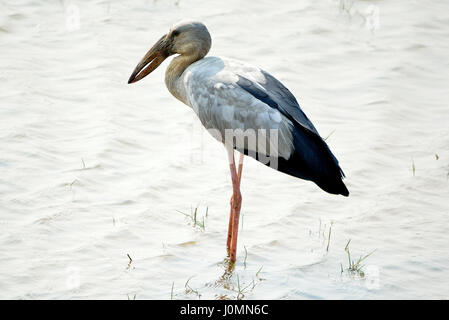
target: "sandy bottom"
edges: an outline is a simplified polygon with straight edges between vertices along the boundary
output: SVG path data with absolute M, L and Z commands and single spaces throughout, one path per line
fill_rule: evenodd
M 282 1 L 282 5 L 269 1 L 135 1 L 132 7 L 121 1 L 22 1 L 0 3 L 0 298 L 39 299 L 43 298 L 182 299 L 339 299 L 449 298 L 449 93 L 449 22 L 447 1 Z M 276 76 L 295 94 L 301 105 L 330 146 L 343 167 L 351 194 L 349 198 L 328 195 L 311 183 L 288 177 L 250 159 L 245 160 L 242 185 L 243 201 L 237 263 L 233 272 L 227 272 L 225 246 L 231 188 L 225 150 L 202 129 L 193 112 L 172 97 L 164 86 L 163 78 L 167 62 L 143 81 L 131 86 L 125 83 L 138 61 L 156 40 L 181 18 L 195 18 L 207 24 L 214 42 L 210 55 L 229 56 L 261 67 Z M 345 250 L 347 240 L 352 260 L 373 252 L 363 263 L 363 273 L 348 271 L 348 256 Z M 180 212 L 189 214 L 196 209 L 201 228 Z

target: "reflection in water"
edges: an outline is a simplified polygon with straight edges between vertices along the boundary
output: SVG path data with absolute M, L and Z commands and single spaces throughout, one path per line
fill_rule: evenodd
M 241 282 L 239 274 L 236 271 L 235 263 L 231 262 L 228 255 L 222 262 L 217 264 L 223 271 L 223 273 L 218 280 L 214 282 L 207 285 L 206 286 L 217 288 L 220 287 L 229 292 L 215 295 L 216 299 L 221 300 L 226 300 L 235 299 L 240 300 L 244 298 L 247 294 L 251 293 L 259 282 L 264 280 L 258 276 L 263 267 L 260 268 L 249 283 L 245 283 Z

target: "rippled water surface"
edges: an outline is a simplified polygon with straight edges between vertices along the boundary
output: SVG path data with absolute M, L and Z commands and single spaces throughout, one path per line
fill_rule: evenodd
M 449 61 L 449 3 L 445 1 L 239 1 L 101 1 L 22 1 L 1 1 L 0 7 L 0 298 L 39 299 L 43 298 L 182 299 L 312 299 L 449 298 Z M 295 95 L 305 111 L 340 160 L 351 192 L 350 198 L 328 195 L 310 183 L 277 172 L 246 158 L 242 184 L 243 202 L 237 263 L 233 272 L 227 272 L 225 245 L 231 189 L 225 150 L 204 131 L 192 111 L 170 95 L 162 81 L 168 61 L 141 82 L 131 86 L 125 83 L 138 61 L 171 24 L 183 18 L 199 19 L 207 25 L 214 41 L 210 55 L 233 57 L 257 65 L 277 76 Z M 348 272 L 348 257 L 345 247 L 350 238 L 349 251 L 353 260 L 372 252 L 363 262 L 364 275 Z M 194 226 L 188 215 L 197 208 L 197 220 L 206 227 Z

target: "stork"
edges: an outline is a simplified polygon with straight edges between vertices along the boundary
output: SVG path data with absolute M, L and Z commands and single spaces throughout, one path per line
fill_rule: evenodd
M 170 63 L 165 74 L 165 83 L 170 93 L 176 98 L 193 109 L 203 125 L 227 149 L 232 185 L 232 192 L 227 241 L 228 254 L 231 262 L 236 262 L 238 229 L 242 198 L 240 190 L 244 155 L 250 156 L 270 167 L 294 177 L 311 181 L 328 193 L 349 196 L 348 190 L 343 182 L 344 174 L 337 160 L 310 120 L 302 110 L 294 96 L 280 81 L 264 70 L 236 60 L 217 57 L 205 57 L 211 48 L 211 37 L 204 23 L 193 21 L 177 23 L 153 45 L 137 65 L 127 83 L 135 83 L 154 71 L 168 56 L 177 55 Z M 234 149 L 240 152 L 239 162 L 237 167 L 234 156 Z

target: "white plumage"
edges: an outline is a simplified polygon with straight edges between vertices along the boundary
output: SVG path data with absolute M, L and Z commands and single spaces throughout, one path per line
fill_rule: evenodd
M 232 130 L 237 138 L 244 138 L 245 133 L 250 136 L 255 133 L 255 138 L 266 138 L 266 142 L 245 143 L 245 147 L 250 151 L 262 153 L 267 157 L 269 152 L 275 152 L 288 161 L 293 148 L 292 139 L 292 122 L 277 110 L 251 95 L 237 84 L 240 75 L 256 83 L 265 81 L 265 77 L 259 68 L 247 65 L 235 60 L 215 57 L 206 57 L 190 65 L 183 73 L 180 80 L 185 89 L 186 95 L 186 103 L 191 106 L 206 129 L 218 130 L 221 136 L 214 135 L 215 138 L 222 138 L 220 142 L 224 142 L 226 128 Z M 269 130 L 276 130 L 278 134 L 277 150 L 270 150 Z M 267 146 L 267 150 L 260 148 L 254 149 L 258 146 Z M 260 90 L 265 90 L 261 85 Z

